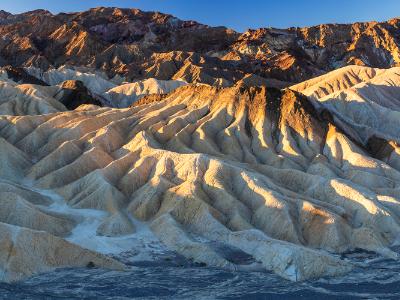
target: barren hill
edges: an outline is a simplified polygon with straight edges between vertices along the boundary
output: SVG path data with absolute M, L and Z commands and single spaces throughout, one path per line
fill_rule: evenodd
M 358 264 L 346 255 L 356 250 L 373 252 L 388 259 L 399 260 L 399 255 L 392 246 L 398 244 L 400 228 L 400 123 L 400 73 L 398 65 L 398 20 L 342 25 L 335 24 L 304 28 L 250 30 L 242 34 L 222 27 L 215 28 L 160 13 L 144 12 L 135 9 L 97 8 L 85 12 L 53 14 L 40 10 L 17 15 L 0 12 L 0 91 L 0 281 L 12 281 L 63 267 L 102 267 L 122 271 L 135 261 L 152 260 L 167 253 L 179 254 L 196 263 L 232 270 L 271 271 L 289 280 L 297 281 L 344 274 Z
M 291 280 L 301 280 L 345 273 L 352 268 L 352 262 L 335 256 L 356 249 L 372 251 L 393 259 L 399 259 L 389 246 L 397 239 L 400 228 L 398 187 L 400 180 L 397 151 L 373 153 L 380 146 L 356 139 L 365 132 L 340 120 L 352 112 L 346 97 L 336 96 L 338 110 L 331 109 L 324 97 L 357 91 L 361 84 L 391 82 L 394 89 L 396 69 L 383 70 L 352 67 L 337 71 L 322 78 L 292 88 L 307 91 L 304 95 L 296 91 L 238 85 L 230 88 L 220 88 L 204 85 L 183 86 L 162 97 L 146 96 L 125 110 L 83 105 L 74 111 L 42 115 L 0 116 L 1 155 L 0 178 L 8 194 L 1 210 L 10 209 L 15 217 L 0 214 L 1 222 L 24 228 L 32 234 L 44 229 L 54 240 L 55 248 L 62 239 L 104 254 L 104 244 L 130 238 L 132 248 L 146 229 L 151 239 L 197 262 L 229 269 L 253 269 L 261 266 Z M 27 266 L 3 263 L 6 281 L 22 277 L 18 270 Z M 227 253 L 245 253 L 251 260 L 239 261 Z M 47 269 L 41 264 L 29 268 L 34 272 Z M 382 119 L 377 128 L 388 128 Z M 17 199 L 21 204 L 14 206 L 12 199 Z M 374 91 L 386 90 L 380 87 Z M 63 259 L 70 259 L 69 253 Z
M 254 74 L 267 78 L 273 78 L 283 82 L 296 83 L 344 66 L 353 64 L 381 68 L 397 66 L 399 62 L 399 20 L 395 19 L 380 23 L 376 22 L 358 23 L 345 25 L 337 24 L 328 24 L 305 28 L 293 28 L 285 29 L 263 28 L 239 33 L 223 27 L 212 27 L 192 21 L 182 21 L 170 15 L 154 12 L 145 12 L 135 9 L 106 8 L 100 7 L 83 12 L 54 14 L 44 10 L 40 10 L 14 15 L 4 12 L 0 17 L 0 60 L 3 65 L 10 64 L 16 67 L 38 67 L 43 70 L 68 65 L 105 71 L 111 78 L 117 74 L 126 77 L 129 81 L 151 77 L 163 80 L 181 78 L 189 82 L 199 82 L 223 86 L 230 86 L 248 74 Z

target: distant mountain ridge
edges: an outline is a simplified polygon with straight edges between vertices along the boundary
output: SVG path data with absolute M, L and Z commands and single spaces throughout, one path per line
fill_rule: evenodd
M 242 34 L 223 27 L 212 27 L 193 21 L 183 21 L 171 15 L 155 12 L 144 12 L 137 9 L 127 9 L 98 7 L 82 12 L 53 14 L 45 10 L 37 10 L 15 15 L 2 11 L 0 15 L 0 64 L 18 67 L 37 67 L 43 70 L 64 65 L 76 66 L 105 71 L 111 77 L 118 75 L 126 77 L 129 81 L 154 77 L 163 80 L 182 79 L 188 82 L 197 82 L 220 86 L 231 86 L 249 74 L 254 74 L 263 78 L 280 80 L 280 85 L 288 85 L 306 80 L 344 66 L 353 64 L 381 68 L 398 67 L 400 60 L 399 38 L 399 19 L 393 19 L 386 22 L 371 22 L 348 24 L 326 24 L 312 27 L 283 29 L 265 28 L 249 30 Z

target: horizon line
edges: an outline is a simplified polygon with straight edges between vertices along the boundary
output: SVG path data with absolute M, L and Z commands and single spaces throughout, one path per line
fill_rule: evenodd
M 86 9 L 69 11 L 56 11 L 51 9 L 41 8 L 34 9 L 25 11 L 8 11 L 0 8 L 0 12 L 1 11 L 15 15 L 19 15 L 37 11 L 46 11 L 50 13 L 55 16 L 61 14 L 69 14 L 85 12 L 96 9 L 105 8 L 128 10 L 138 10 L 145 13 L 158 13 L 171 16 L 177 18 L 182 21 L 192 21 L 196 22 L 201 25 L 205 25 L 211 27 L 223 27 L 234 31 L 238 33 L 244 33 L 248 31 L 256 30 L 261 29 L 281 29 L 279 30 L 291 29 L 308 28 L 317 27 L 323 25 L 348 25 L 364 23 L 382 23 L 400 19 L 400 15 L 394 17 L 377 20 L 366 20 L 350 22 L 340 22 L 336 23 L 334 22 L 318 23 L 310 25 L 304 26 L 300 26 L 278 27 L 271 26 L 257 27 L 247 28 L 243 31 L 235 29 L 226 25 L 212 25 L 200 22 L 195 19 L 187 19 L 181 18 L 171 13 L 154 10 L 146 10 L 134 7 L 103 6 L 96 7 L 91 7 Z

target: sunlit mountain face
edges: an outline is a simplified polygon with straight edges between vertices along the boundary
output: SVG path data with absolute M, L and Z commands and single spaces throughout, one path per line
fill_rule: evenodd
M 157 275 L 167 281 L 183 281 L 180 289 L 159 288 L 150 291 L 143 281 L 142 297 L 195 297 L 184 291 L 202 289 L 187 278 L 192 275 L 205 281 L 237 279 L 242 290 L 215 289 L 220 297 L 245 297 L 251 294 L 245 281 L 260 291 L 280 284 L 282 291 L 274 289 L 271 295 L 294 296 L 298 291 L 310 296 L 395 297 L 399 261 L 400 205 L 400 114 L 399 21 L 376 22 L 283 29 L 264 28 L 241 33 L 222 27 L 212 27 L 160 13 L 144 12 L 136 9 L 96 8 L 85 12 L 54 15 L 44 9 L 15 15 L 3 11 L 0 15 L 0 260 L 0 282 L 9 295 L 27 296 L 25 288 L 31 284 L 40 286 L 51 277 L 54 289 L 67 279 L 74 286 L 85 277 L 94 286 L 117 280 L 122 292 L 98 294 L 87 291 L 86 297 L 129 297 L 125 287 L 134 285 L 131 279 Z M 386 291 L 346 289 L 344 283 L 357 281 L 390 284 Z M 46 287 L 31 298 L 53 294 Z M 261 292 L 256 297 L 269 296 Z
M 278 29 L 270 28 L 262 28 L 241 33 L 222 27 L 212 27 L 192 21 L 182 21 L 173 16 L 160 13 L 145 12 L 135 9 L 98 8 L 83 12 L 54 15 L 47 11 L 41 10 L 15 15 L 4 12 L 0 15 L 0 49 L 1 63 L 5 65 L 10 64 L 16 67 L 35 67 L 45 71 L 65 65 L 101 70 L 111 77 L 119 75 L 130 81 L 139 79 L 154 78 L 162 80 L 181 79 L 191 83 L 204 83 L 222 87 L 231 86 L 241 79 L 249 77 L 248 81 L 268 83 L 272 78 L 280 81 L 271 81 L 280 88 L 303 81 L 347 65 L 357 65 L 384 68 L 396 66 L 400 59 L 398 29 L 400 20 L 396 19 L 381 23 L 374 22 L 343 25 L 332 24 L 303 28 Z

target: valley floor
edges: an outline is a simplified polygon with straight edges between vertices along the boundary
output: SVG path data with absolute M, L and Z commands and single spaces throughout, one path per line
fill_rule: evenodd
M 45 299 L 183 299 L 254 299 L 348 299 L 398 299 L 400 295 L 400 263 L 377 258 L 372 255 L 358 253 L 358 260 L 362 257 L 367 260 L 368 268 L 359 267 L 344 277 L 340 278 L 321 279 L 317 281 L 298 283 L 286 281 L 271 273 L 261 272 L 232 272 L 211 268 L 189 265 L 186 261 L 178 260 L 170 261 L 162 258 L 156 263 L 143 262 L 134 264 L 131 271 L 125 272 L 118 272 L 95 269 L 63 269 L 47 274 L 40 275 L 15 284 L 0 284 L 0 299 L 24 299 L 28 300 Z

